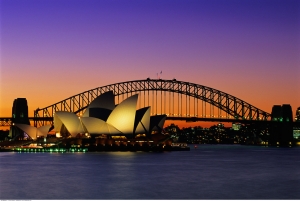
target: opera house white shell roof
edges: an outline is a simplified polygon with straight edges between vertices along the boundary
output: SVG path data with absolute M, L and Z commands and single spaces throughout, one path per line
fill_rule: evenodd
M 81 123 L 78 116 L 76 114 L 64 111 L 59 111 L 54 113 L 54 128 L 56 132 L 60 132 L 61 129 L 64 124 L 65 127 L 72 136 L 76 136 L 79 133 L 83 133 L 85 132 Z
M 64 111 L 57 111 L 54 115 L 54 126 L 55 132 L 60 133 L 66 129 L 71 136 L 75 138 L 78 133 L 86 133 L 98 135 L 100 134 L 115 135 L 138 134 L 150 134 L 152 130 L 159 130 L 163 128 L 163 125 L 167 115 L 159 115 L 150 117 L 150 107 L 142 108 L 136 111 L 138 97 L 138 93 L 129 97 L 121 102 L 120 104 L 116 105 L 114 100 L 115 96 L 111 90 L 100 95 L 91 102 L 81 117 L 77 116 L 76 114 Z
M 20 129 L 26 133 L 27 133 L 30 138 L 34 140 L 38 137 L 47 137 L 47 133 L 48 133 L 51 126 L 52 125 L 48 125 L 42 126 L 38 128 L 34 127 L 30 125 L 24 124 L 14 124 L 14 126 L 18 127 Z

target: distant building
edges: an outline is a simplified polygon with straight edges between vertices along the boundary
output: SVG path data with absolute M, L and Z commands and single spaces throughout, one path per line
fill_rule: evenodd
M 217 126 L 219 128 L 224 128 L 224 124 L 222 123 L 218 123 Z
M 298 107 L 296 111 L 295 120 L 295 121 L 299 121 L 300 123 L 300 107 Z
M 165 131 L 169 133 L 179 133 L 180 131 L 179 127 L 178 126 L 174 124 L 171 124 L 165 128 Z
M 293 137 L 296 139 L 300 139 L 300 128 L 294 128 L 293 131 Z
M 294 127 L 293 130 L 293 137 L 296 139 L 300 139 L 300 127 Z M 300 107 L 298 107 L 296 111 L 295 120 L 296 122 L 300 122 Z
M 232 130 L 236 130 L 237 131 L 241 129 L 241 123 L 232 123 Z

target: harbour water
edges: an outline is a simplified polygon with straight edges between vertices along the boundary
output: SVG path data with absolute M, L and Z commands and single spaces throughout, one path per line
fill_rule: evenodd
M 300 148 L 285 148 L 250 146 L 234 145 L 198 145 L 196 150 L 192 144 L 190 151 L 157 152 L 105 152 L 83 153 L 32 153 L 0 152 L 0 199 L 122 199 L 300 199 Z

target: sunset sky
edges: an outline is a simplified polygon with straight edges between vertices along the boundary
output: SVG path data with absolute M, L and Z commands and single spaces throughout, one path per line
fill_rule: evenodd
M 271 112 L 272 106 L 276 104 L 291 104 L 294 116 L 296 108 L 300 106 L 300 1 L 294 0 L 129 0 L 0 0 L 1 51 L 0 86 L 0 117 L 10 117 L 13 101 L 17 98 L 27 98 L 30 117 L 36 108 L 42 108 L 87 90 L 106 85 L 125 81 L 154 78 L 158 72 L 162 71 L 161 79 L 174 79 L 190 82 L 214 88 L 235 96 L 267 112 Z

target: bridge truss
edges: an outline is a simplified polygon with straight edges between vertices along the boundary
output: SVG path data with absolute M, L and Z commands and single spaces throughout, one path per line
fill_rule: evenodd
M 75 113 L 80 116 L 91 102 L 98 96 L 107 91 L 113 91 L 115 95 L 115 102 L 118 104 L 127 98 L 135 94 L 139 94 L 138 106 L 139 108 L 151 106 L 151 115 L 165 114 L 169 117 L 214 118 L 221 118 L 241 120 L 255 120 L 259 121 L 264 120 L 268 120 L 270 114 L 236 97 L 221 91 L 201 85 L 187 82 L 179 81 L 175 79 L 171 80 L 153 79 L 149 79 L 123 82 L 103 86 L 86 91 L 68 98 L 49 106 L 34 111 L 34 119 L 41 119 L 34 122 L 34 126 L 39 126 L 53 123 L 52 120 L 55 111 L 66 111 Z

